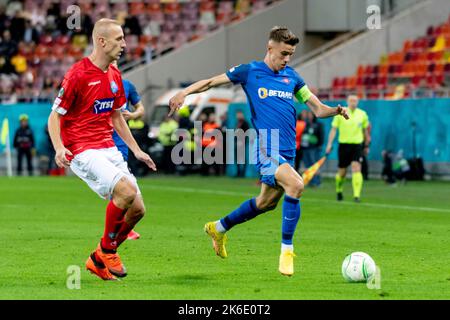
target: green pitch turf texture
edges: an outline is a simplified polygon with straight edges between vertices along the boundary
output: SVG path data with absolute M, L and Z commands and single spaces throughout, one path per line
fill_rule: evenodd
M 176 177 L 154 177 L 139 180 L 147 208 L 147 214 L 136 229 L 143 237 L 136 241 L 125 241 L 119 252 L 130 274 L 120 282 L 105 282 L 85 271 L 84 263 L 102 235 L 106 203 L 95 194 L 80 180 L 74 177 L 52 178 L 1 178 L 0 179 L 0 237 L 1 249 L 0 272 L 0 299 L 268 299 L 450 299 L 450 211 L 449 184 L 444 182 L 411 182 L 404 186 L 390 187 L 379 181 L 369 181 L 364 185 L 362 204 L 351 202 L 351 184 L 348 179 L 344 191 L 345 200 L 341 204 L 335 201 L 333 180 L 325 180 L 321 188 L 305 190 L 302 202 L 302 215 L 294 240 L 296 255 L 294 276 L 289 278 L 278 274 L 281 221 L 281 202 L 276 210 L 237 227 L 229 232 L 228 258 L 224 260 L 214 255 L 210 240 L 203 231 L 203 223 L 219 218 L 233 210 L 245 200 L 258 193 L 259 189 L 254 180 L 224 178 Z M 381 270 L 381 289 L 368 289 L 365 284 L 346 283 L 341 274 L 341 264 L 345 256 L 352 251 L 363 251 L 371 255 Z M 81 289 L 67 289 L 67 267 L 81 266 Z

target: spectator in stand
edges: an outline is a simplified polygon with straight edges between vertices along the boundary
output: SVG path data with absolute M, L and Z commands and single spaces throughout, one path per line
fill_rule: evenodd
M 295 169 L 298 173 L 302 159 L 302 150 L 301 146 L 302 136 L 306 126 L 306 121 L 305 121 L 307 113 L 307 110 L 303 110 L 298 116 L 297 118 L 296 125 L 296 150 L 295 165 Z
M 25 22 L 25 28 L 23 37 L 23 41 L 26 43 L 32 43 L 37 44 L 39 41 L 39 37 L 40 35 L 37 29 L 33 26 L 31 21 L 30 19 L 26 19 Z
M 17 175 L 21 176 L 22 172 L 22 165 L 23 157 L 26 157 L 27 163 L 27 168 L 29 176 L 33 176 L 33 164 L 32 162 L 35 151 L 34 150 L 35 145 L 33 132 L 29 125 L 28 120 L 28 115 L 22 114 L 19 118 L 20 123 L 20 127 L 16 130 L 13 144 L 17 151 Z
M 0 35 L 3 34 L 4 30 L 8 27 L 9 22 L 9 18 L 6 13 L 6 9 L 5 9 L 4 5 L 0 4 Z
M 23 40 L 24 35 L 26 27 L 26 24 L 25 19 L 23 16 L 23 11 L 19 10 L 15 12 L 14 16 L 11 20 L 11 23 L 9 29 L 11 32 L 11 37 L 14 41 L 18 43 Z
M 18 50 L 18 46 L 17 42 L 13 40 L 11 36 L 11 32 L 8 30 L 4 30 L 2 40 L 0 44 L 0 55 L 5 56 L 5 58 L 9 60 L 17 51 Z
M 301 145 L 302 150 L 303 154 L 303 160 L 306 168 L 308 168 L 320 159 L 321 155 L 322 147 L 324 140 L 324 134 L 323 125 L 317 121 L 317 119 L 311 111 L 307 111 L 306 126 L 302 136 Z M 321 178 L 319 173 L 316 173 L 313 178 L 310 182 L 309 185 L 313 187 L 318 187 L 321 183 Z
M 16 72 L 14 67 L 11 63 L 11 61 L 4 56 L 1 56 L 0 54 L 0 74 L 15 74 Z

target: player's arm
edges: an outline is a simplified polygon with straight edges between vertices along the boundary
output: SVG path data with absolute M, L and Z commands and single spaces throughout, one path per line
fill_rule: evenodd
M 137 159 L 147 164 L 148 167 L 155 171 L 156 171 L 156 166 L 153 161 L 148 154 L 142 151 L 136 141 L 132 135 L 130 130 L 127 124 L 120 111 L 121 110 L 117 110 L 112 112 L 112 120 L 114 128 L 119 135 L 129 148 L 134 154 Z
M 219 86 L 224 84 L 231 83 L 231 81 L 228 77 L 226 73 L 221 74 L 211 78 L 198 81 L 183 90 L 179 92 L 173 97 L 170 99 L 169 104 L 170 109 L 169 116 L 170 116 L 184 104 L 184 100 L 188 95 L 203 92 L 215 87 Z
M 132 107 L 134 107 L 134 111 L 132 112 L 125 110 L 122 114 L 125 120 L 135 120 L 140 118 L 144 116 L 145 110 L 143 105 L 141 101 L 139 101 Z
M 321 118 L 326 118 L 338 115 L 340 115 L 347 119 L 349 118 L 347 112 L 346 108 L 343 107 L 339 105 L 336 108 L 330 107 L 324 104 L 312 93 L 310 93 L 310 97 L 309 98 L 306 102 L 306 104 L 311 110 L 315 115 L 316 117 Z
M 135 86 L 130 82 L 128 81 L 129 85 L 129 89 L 128 100 L 133 106 L 133 112 L 126 110 L 122 112 L 122 116 L 128 121 L 129 120 L 135 120 L 140 118 L 144 116 L 145 110 L 144 111 L 144 106 L 142 103 L 141 98 L 138 93 Z
M 61 137 L 60 119 L 61 115 L 57 112 L 53 110 L 50 114 L 48 121 L 48 130 L 53 146 L 55 150 L 55 161 L 59 168 L 66 167 L 70 165 L 70 161 L 67 159 L 66 155 L 72 156 L 72 154 L 69 150 L 64 147 Z

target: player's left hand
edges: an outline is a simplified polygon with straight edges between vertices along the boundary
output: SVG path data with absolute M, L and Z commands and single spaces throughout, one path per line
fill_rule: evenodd
M 123 118 L 127 121 L 131 119 L 133 119 L 132 114 L 130 111 L 126 110 L 122 112 L 122 114 Z
M 137 159 L 145 163 L 148 167 L 154 171 L 157 171 L 156 165 L 149 155 L 141 150 L 135 153 L 136 160 Z
M 337 115 L 341 115 L 342 116 L 347 120 L 349 119 L 347 108 L 343 107 L 339 105 L 337 107 Z

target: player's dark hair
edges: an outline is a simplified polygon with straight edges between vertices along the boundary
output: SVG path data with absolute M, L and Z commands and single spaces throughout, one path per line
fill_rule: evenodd
M 289 45 L 296 46 L 299 42 L 299 38 L 292 33 L 287 27 L 282 27 L 276 26 L 271 29 L 270 35 L 268 39 L 279 43 L 285 43 Z

